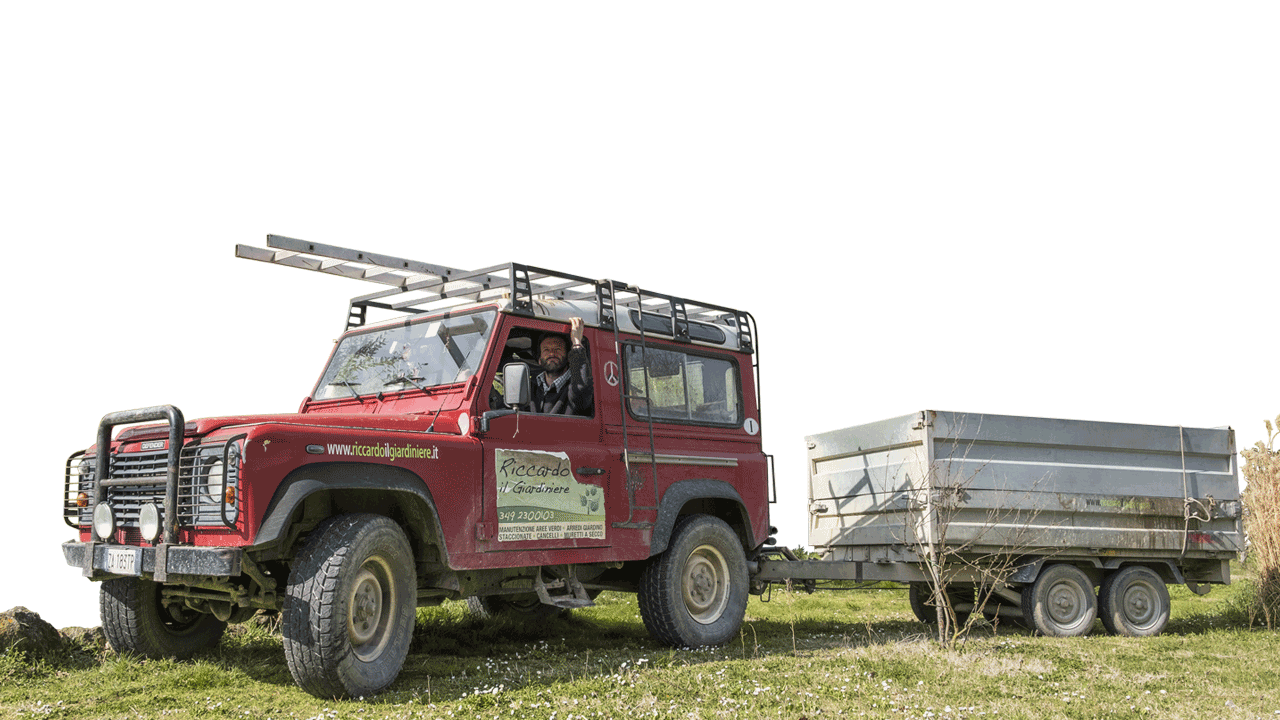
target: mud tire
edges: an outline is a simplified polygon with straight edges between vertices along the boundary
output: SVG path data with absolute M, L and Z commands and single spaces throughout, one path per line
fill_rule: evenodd
M 167 608 L 161 602 L 161 584 L 140 578 L 116 578 L 102 582 L 100 589 L 100 615 L 104 634 L 110 646 L 118 652 L 134 654 L 153 659 L 167 658 L 186 659 L 203 650 L 216 646 L 228 625 L 212 615 L 195 612 L 175 604 Z
M 690 515 L 679 520 L 672 533 L 667 550 L 647 563 L 641 574 L 638 601 L 641 617 L 650 634 L 661 643 L 676 647 L 697 647 L 723 644 L 736 636 L 743 620 L 748 597 L 748 573 L 740 537 L 721 519 L 707 515 Z
M 401 527 L 387 517 L 370 514 L 351 514 L 327 519 L 311 534 L 291 569 L 282 616 L 282 633 L 287 664 L 296 683 L 307 692 L 321 698 L 367 697 L 384 689 L 396 679 L 407 655 L 415 622 L 416 600 L 416 574 L 413 552 Z

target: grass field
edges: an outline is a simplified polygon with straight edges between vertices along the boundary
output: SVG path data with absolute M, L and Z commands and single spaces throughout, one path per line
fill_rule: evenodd
M 985 627 L 949 650 L 930 641 L 926 627 L 914 621 L 900 588 L 790 595 L 776 590 L 768 604 L 752 599 L 740 638 L 720 649 L 672 650 L 657 645 L 645 634 L 633 596 L 605 593 L 596 606 L 537 628 L 515 621 L 480 622 L 469 617 L 460 602 L 420 611 L 413 649 L 399 680 L 380 697 L 341 702 L 318 700 L 296 689 L 285 665 L 280 639 L 264 627 L 233 626 L 219 649 L 190 662 L 142 661 L 84 648 L 54 662 L 31 663 L 21 653 L 0 654 L 0 717 L 9 718 L 394 718 L 545 718 L 549 720 L 642 717 L 673 718 L 1098 718 L 1280 718 L 1280 633 L 1248 628 L 1235 600 L 1242 587 L 1234 585 L 1201 598 L 1175 587 L 1173 617 L 1164 635 L 1146 640 L 1106 636 L 1099 622 L 1090 637 L 1070 639 L 1034 637 L 1019 629 Z

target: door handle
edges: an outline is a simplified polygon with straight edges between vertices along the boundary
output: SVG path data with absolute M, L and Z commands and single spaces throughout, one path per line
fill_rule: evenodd
M 581 475 L 591 476 L 602 475 L 606 472 L 603 468 L 587 467 L 581 467 L 576 469 L 576 472 Z

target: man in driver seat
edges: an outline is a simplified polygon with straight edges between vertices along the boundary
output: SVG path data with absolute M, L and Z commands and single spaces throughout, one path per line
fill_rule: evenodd
M 556 333 L 548 333 L 541 338 L 538 347 L 538 360 L 543 372 L 534 378 L 532 390 L 532 411 L 538 413 L 589 416 L 593 415 L 593 388 L 588 353 L 583 345 L 584 319 L 575 317 L 571 320 L 569 337 Z

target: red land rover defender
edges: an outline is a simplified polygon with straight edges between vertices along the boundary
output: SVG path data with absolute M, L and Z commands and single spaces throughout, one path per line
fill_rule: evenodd
M 397 677 L 407 653 L 417 607 L 465 597 L 478 613 L 509 611 L 534 615 L 589 605 L 602 589 L 637 592 L 644 624 L 656 639 L 676 647 L 724 643 L 738 632 L 749 592 L 748 566 L 769 538 L 768 471 L 761 444 L 753 320 L 746 312 L 513 263 L 470 272 L 269 235 L 267 249 L 237 246 L 240 257 L 373 281 L 390 287 L 351 300 L 347 327 L 314 389 L 294 414 L 187 419 L 173 405 L 110 413 L 102 419 L 95 444 L 66 463 L 64 518 L 80 535 L 63 546 L 67 562 L 100 585 L 102 626 L 113 648 L 155 657 L 184 657 L 217 643 L 227 624 L 246 620 L 260 608 L 280 611 L 287 663 L 298 685 L 319 697 L 361 696 L 383 689 Z M 528 412 L 531 383 L 536 381 L 538 340 L 546 333 L 567 333 L 572 318 L 584 318 L 593 407 L 589 417 Z M 392 319 L 367 323 L 370 308 Z

